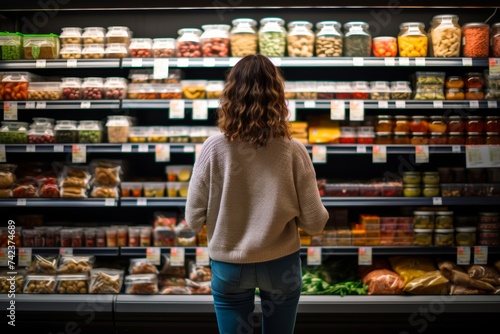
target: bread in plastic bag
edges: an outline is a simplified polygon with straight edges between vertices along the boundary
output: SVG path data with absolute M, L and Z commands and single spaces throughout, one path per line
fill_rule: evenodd
M 437 269 L 432 259 L 428 257 L 418 256 L 401 256 L 393 256 L 389 257 L 389 259 L 392 269 L 403 278 L 405 285 L 412 280 L 429 272 L 434 271 Z
M 386 269 L 375 269 L 366 274 L 362 279 L 362 282 L 368 286 L 368 295 L 394 295 L 403 294 L 404 287 L 405 285 L 403 280 L 400 275 L 390 270 Z
M 413 295 L 448 295 L 448 279 L 442 275 L 439 270 L 432 270 L 434 271 L 429 271 L 421 275 L 415 277 L 406 284 L 405 283 L 404 292 Z

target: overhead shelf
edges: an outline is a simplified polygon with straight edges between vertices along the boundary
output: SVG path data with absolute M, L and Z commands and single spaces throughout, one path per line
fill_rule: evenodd
M 0 207 L 114 207 L 118 206 L 118 199 L 112 198 L 96 198 L 78 199 L 56 198 L 11 198 L 7 199 L 3 198 L 0 201 Z
M 18 110 L 29 110 L 33 109 L 38 111 L 47 109 L 54 110 L 58 110 L 77 109 L 81 110 L 94 109 L 120 109 L 121 105 L 120 100 L 56 100 L 36 101 L 6 101 L 2 104 L 0 104 L 0 108 L 5 110 L 5 103 L 9 103 L 12 110 L 12 104 L 15 104 Z
M 5 144 L 5 152 L 20 153 L 30 153 L 34 152 L 41 153 L 71 153 L 72 151 L 73 145 L 85 146 L 86 153 L 154 153 L 156 149 L 156 145 L 168 145 L 171 153 L 195 153 L 195 143 L 183 144 L 166 143 L 144 144 L 115 144 L 99 143 L 97 144 L 35 144 Z
M 31 69 L 41 69 L 46 68 L 50 69 L 59 68 L 121 68 L 121 59 L 117 58 L 111 58 L 109 59 L 53 59 L 41 60 L 43 59 L 35 60 L 18 60 L 0 61 L 0 69 L 10 70 Z
M 57 255 L 62 254 L 61 250 L 63 249 L 65 250 L 64 254 L 83 255 L 108 256 L 118 256 L 120 253 L 118 247 L 21 247 L 25 249 L 31 248 L 31 254 L 50 255 Z

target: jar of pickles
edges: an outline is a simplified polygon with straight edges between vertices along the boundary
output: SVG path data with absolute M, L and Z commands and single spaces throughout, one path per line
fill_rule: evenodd
M 466 132 L 469 133 L 482 133 L 485 127 L 485 124 L 482 116 L 474 115 L 469 115 L 471 116 L 467 116 L 465 127 Z
M 208 25 L 202 25 L 203 32 L 200 37 L 201 44 L 202 48 L 202 57 L 228 57 L 229 53 L 229 31 L 231 27 L 229 25 L 221 24 L 212 24 Z
M 451 229 L 454 227 L 453 220 L 453 216 L 454 212 L 452 211 L 439 211 L 435 212 L 435 228 L 438 229 Z
M 428 50 L 428 38 L 426 34 L 424 29 L 425 27 L 424 23 L 418 22 L 406 22 L 399 25 L 400 30 L 397 39 L 400 57 L 426 57 Z
M 422 180 L 422 176 L 421 172 L 417 171 L 406 171 L 404 172 L 403 173 L 403 180 L 404 184 L 420 185 L 418 184 L 420 184 Z
M 312 30 L 312 23 L 305 21 L 293 21 L 288 24 L 288 33 L 286 38 L 287 42 L 287 51 L 289 57 L 313 57 L 314 53 L 314 46 L 315 36 Z
M 465 127 L 465 123 L 461 116 L 455 115 L 451 115 L 453 116 L 448 116 L 446 119 L 446 123 L 448 132 L 457 132 L 459 133 L 464 131 Z
M 431 22 L 431 26 L 429 30 L 430 42 L 432 44 L 430 55 L 434 57 L 456 57 L 460 56 L 461 28 L 458 22 L 459 20 L 458 15 L 443 14 L 445 15 L 437 15 L 432 18 Z
M 436 229 L 434 232 L 434 245 L 437 246 L 453 246 L 454 244 L 454 229 L 452 228 L 450 229 Z
M 343 34 L 341 31 L 341 24 L 336 21 L 321 21 L 316 24 L 317 31 L 315 41 L 315 52 L 317 57 L 341 57 L 343 50 Z
M 202 56 L 201 48 L 201 44 L 200 37 L 202 32 L 200 29 L 192 28 L 186 28 L 178 30 L 177 45 L 177 56 L 181 58 L 196 58 Z
M 456 233 L 455 238 L 455 242 L 457 246 L 474 246 L 476 243 L 476 227 L 474 226 L 467 227 L 463 226 L 465 227 L 458 227 L 455 229 Z
M 370 57 L 372 49 L 372 37 L 369 31 L 369 24 L 365 22 L 359 21 L 351 21 L 344 24 L 344 48 L 343 55 L 347 57 Z
M 428 184 L 435 185 L 439 184 L 439 173 L 436 171 L 427 171 L 423 173 L 422 177 L 422 181 L 424 184 Z
M 287 32 L 284 26 L 285 21 L 283 19 L 275 17 L 268 17 L 260 20 L 260 24 L 261 26 L 258 32 L 259 49 L 259 53 L 265 56 L 270 57 L 284 57 L 286 50 L 286 36 Z
M 490 40 L 489 35 L 490 29 L 488 24 L 480 22 L 466 23 L 462 28 L 463 41 L 462 50 L 462 55 L 465 57 L 489 57 L 489 46 Z
M 414 234 L 413 245 L 416 246 L 431 246 L 433 242 L 433 229 L 416 228 L 418 229 L 414 229 Z
M 435 219 L 435 215 L 433 211 L 414 211 L 413 214 L 414 214 L 413 221 L 413 228 L 416 229 L 434 229 Z
M 439 196 L 439 185 L 424 184 L 422 188 L 422 195 L 425 197 L 435 197 Z
M 491 26 L 490 39 L 491 50 L 490 50 L 492 58 L 493 57 L 500 57 L 500 22 L 496 23 Z
M 233 27 L 230 31 L 230 49 L 232 57 L 243 57 L 249 55 L 256 54 L 258 49 L 258 39 L 256 27 L 257 23 L 255 20 L 248 18 L 239 18 L 233 20 L 232 23 Z

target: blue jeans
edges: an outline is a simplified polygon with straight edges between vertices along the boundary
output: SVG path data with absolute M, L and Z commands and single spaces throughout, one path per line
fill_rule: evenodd
M 290 334 L 294 332 L 297 311 L 302 285 L 302 273 L 300 253 L 296 253 L 271 261 L 247 264 L 235 264 L 211 260 L 212 278 L 211 285 L 218 326 L 220 334 L 249 334 L 254 333 L 254 327 L 262 326 L 262 334 Z M 262 324 L 254 316 L 255 296 L 256 288 L 259 288 L 262 312 Z

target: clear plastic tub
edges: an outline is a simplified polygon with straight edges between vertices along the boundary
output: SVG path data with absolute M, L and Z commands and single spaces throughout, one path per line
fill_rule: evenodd
M 77 143 L 78 141 L 77 121 L 69 120 L 57 120 L 54 128 L 55 138 L 55 143 Z
M 57 100 L 61 99 L 61 82 L 31 82 L 28 87 L 28 100 Z
M 58 59 L 59 55 L 60 47 L 59 36 L 54 34 L 24 34 L 23 37 L 24 59 Z
M 36 126 L 31 127 L 27 134 L 28 143 L 31 144 L 51 144 L 55 143 L 55 139 L 54 132 L 53 128 L 46 125 L 34 125 Z
M 125 78 L 119 77 L 107 77 L 104 83 L 104 99 L 125 99 L 127 91 L 127 82 Z
M 61 59 L 81 59 L 82 57 L 82 48 L 80 44 L 65 44 L 64 46 L 63 44 L 59 53 Z
M 107 133 L 107 138 L 109 143 L 127 143 L 128 141 L 129 132 L 131 124 L 131 120 L 126 116 L 120 115 L 109 115 L 106 123 Z
M 130 57 L 135 58 L 151 58 L 152 56 L 152 52 L 153 40 L 150 38 L 132 38 L 129 47 L 129 51 Z
M 85 27 L 83 30 L 82 34 L 83 42 L 84 45 L 91 44 L 105 44 L 106 42 L 106 29 L 102 27 Z
M 102 143 L 103 131 L 101 122 L 96 120 L 82 120 L 79 124 L 77 129 L 78 133 L 78 143 Z
M 370 82 L 370 99 L 375 100 L 388 100 L 392 97 L 390 96 L 391 90 L 389 84 L 389 82 L 385 81 L 372 81 L 374 82 Z
M 27 144 L 27 138 L 28 124 L 27 122 L 9 121 L 2 121 L 0 129 L 0 144 Z
M 97 77 L 86 77 L 81 85 L 81 98 L 85 100 L 97 100 L 104 99 L 104 82 L 103 78 Z
M 142 195 L 143 183 L 141 182 L 121 182 L 120 186 L 121 190 L 121 196 L 124 197 L 141 197 Z
M 168 197 L 187 197 L 189 185 L 189 182 L 166 182 L 167 196 Z
M 167 180 L 170 182 L 189 182 L 193 168 L 193 166 L 191 165 L 170 165 L 166 166 L 165 171 L 167 176 Z
M 0 60 L 18 60 L 23 59 L 23 53 L 22 34 L 18 33 L 0 32 Z
M 147 142 L 151 132 L 151 127 L 143 126 L 133 126 L 131 127 L 130 127 L 128 139 L 130 143 L 145 143 Z
M 105 34 L 107 44 L 108 43 L 118 43 L 122 44 L 129 45 L 133 34 L 131 30 L 128 27 L 124 26 L 111 26 L 107 28 L 106 36 Z
M 207 96 L 207 99 L 219 99 L 221 95 L 225 85 L 225 82 L 222 80 L 215 80 L 213 81 L 207 81 L 207 84 L 205 88 Z
M 176 40 L 173 38 L 157 38 L 153 39 L 152 49 L 154 59 L 155 58 L 168 58 L 175 57 L 176 55 Z
M 182 93 L 182 85 L 180 84 L 161 84 L 160 91 L 160 98 L 163 99 L 169 99 L 167 100 L 176 99 L 182 99 L 183 94 Z
M 2 93 L 3 100 L 8 101 L 27 100 L 29 82 L 30 82 L 32 77 L 30 73 L 26 72 L 5 72 L 2 78 L 3 94 Z
M 59 36 L 62 45 L 81 45 L 82 43 L 82 33 L 83 29 L 79 27 L 64 27 L 61 29 L 61 33 Z
M 143 185 L 143 191 L 144 197 L 164 197 L 165 195 L 165 183 L 163 182 L 144 182 Z
M 168 127 L 164 126 L 152 126 L 154 127 L 150 127 L 147 138 L 147 142 L 156 143 L 164 143 L 168 141 Z
M 83 47 L 82 52 L 82 58 L 85 59 L 99 59 L 104 58 L 105 54 L 104 44 L 87 44 Z
M 206 88 L 208 81 L 206 80 L 182 80 L 181 82 L 183 94 L 183 98 L 188 99 L 202 99 L 206 98 Z
M 106 59 L 107 58 L 124 58 L 128 57 L 129 53 L 128 50 L 128 46 L 127 44 L 119 43 L 107 43 L 104 51 Z
M 77 100 L 81 98 L 81 86 L 82 82 L 80 78 L 74 77 L 65 77 L 67 78 L 62 78 L 62 82 L 60 86 L 61 90 L 61 98 L 64 100 Z

